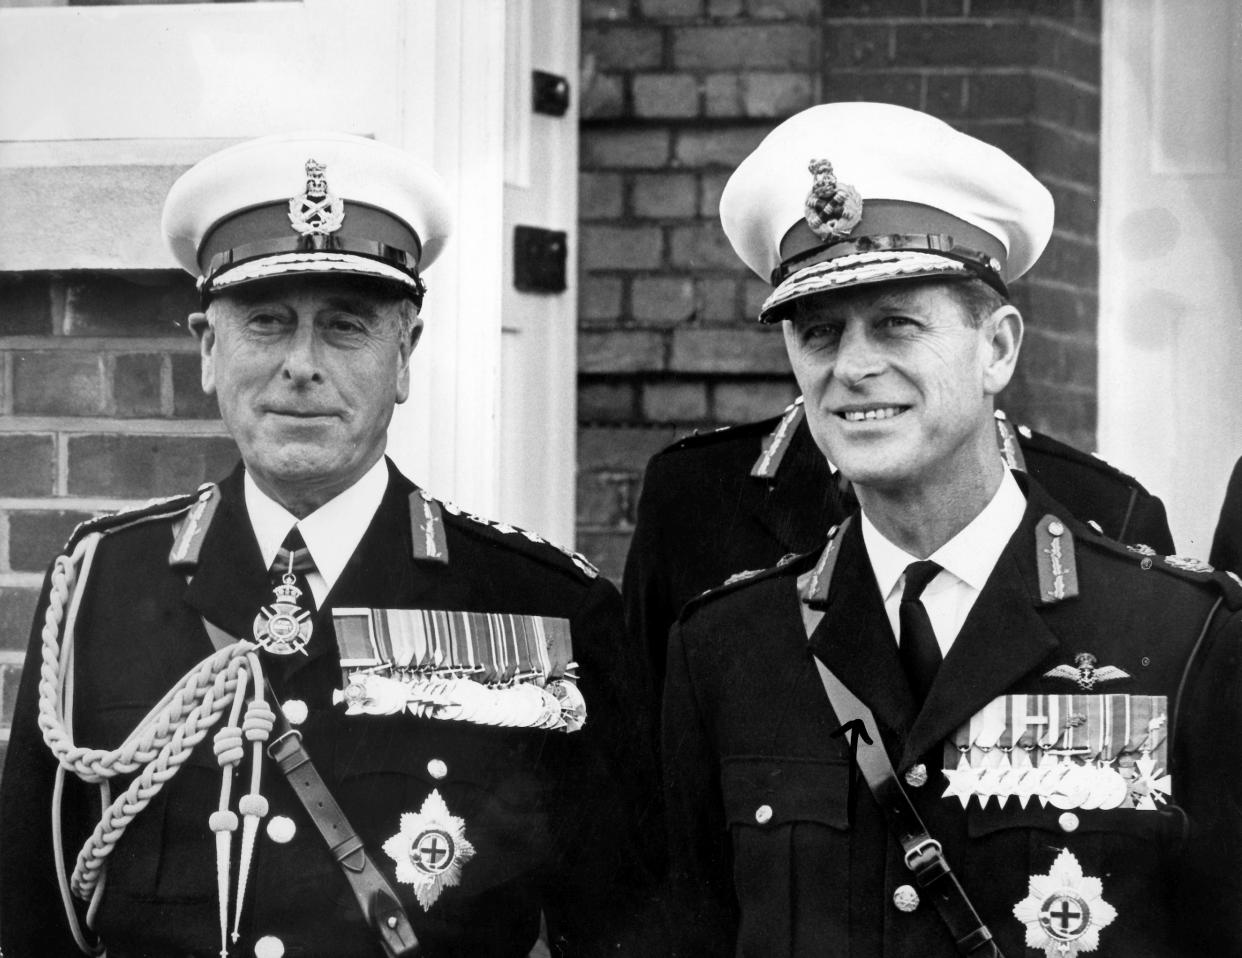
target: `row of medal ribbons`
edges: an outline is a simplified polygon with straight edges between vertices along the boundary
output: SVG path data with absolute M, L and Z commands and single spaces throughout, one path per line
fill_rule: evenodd
M 1168 801 L 1172 783 L 1167 772 L 1167 697 L 1129 694 L 1015 695 L 997 697 L 945 742 L 946 799 L 956 799 L 964 808 L 973 802 L 983 807 L 1017 804 L 1024 808 L 1032 801 L 1062 809 L 1116 809 L 1157 810 Z
M 577 731 L 586 721 L 585 703 L 577 688 L 569 623 L 566 619 L 526 615 L 438 610 L 344 609 L 332 612 L 345 682 L 333 699 L 350 714 L 385 715 L 407 711 L 420 717 L 489 725 Z

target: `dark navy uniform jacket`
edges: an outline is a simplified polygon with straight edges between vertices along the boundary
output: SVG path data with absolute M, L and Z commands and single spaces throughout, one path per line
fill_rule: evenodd
M 804 420 L 797 428 L 773 480 L 751 477 L 750 472 L 779 420 L 775 418 L 683 439 L 651 458 L 646 470 L 623 585 L 630 634 L 646 644 L 658 686 L 662 677 L 668 631 L 685 602 L 742 571 L 768 568 L 783 556 L 821 547 L 827 529 L 850 511 L 852 497 L 841 493 Z M 1111 539 L 1146 544 L 1162 555 L 1174 551 L 1163 504 L 1133 479 L 1097 459 L 1043 434 L 1015 428 L 1027 472 L 1082 521 L 1095 521 Z
M 1231 473 L 1215 530 L 1210 555 L 1210 562 L 1218 568 L 1242 573 L 1242 459 L 1240 459 Z
M 588 716 L 585 729 L 571 733 L 422 719 L 409 714 L 348 716 L 330 700 L 342 677 L 329 614 L 322 610 L 314 624 L 330 641 L 311 643 L 309 656 L 262 657 L 278 698 L 305 701 L 310 715 L 301 727 L 305 748 L 377 864 L 397 890 L 428 956 L 525 956 L 536 941 L 543 911 L 555 955 L 649 954 L 648 898 L 637 821 L 655 786 L 648 681 L 640 653 L 623 642 L 620 597 L 607 580 L 588 577 L 557 549 L 444 511 L 448 562 L 414 561 L 408 500 L 415 488 L 390 465 L 390 482 L 380 508 L 323 607 L 458 609 L 568 618 Z M 191 582 L 168 564 L 173 522 L 185 509 L 103 535 L 77 622 L 75 735 L 77 744 L 115 748 L 179 677 L 213 650 L 200 616 L 236 636 L 249 636 L 256 611 L 271 600 L 271 588 L 245 511 L 240 468 L 226 482 Z M 209 735 L 151 804 L 135 818 L 111 855 L 97 930 L 114 958 L 219 954 L 215 848 L 207 819 L 218 805 L 221 777 Z M 68 936 L 52 868 L 49 816 L 54 764 L 35 723 L 44 591 L 19 692 L 0 799 L 0 931 L 7 958 L 58 958 L 79 953 Z M 263 790 L 272 810 L 297 824 L 293 841 L 278 845 L 260 828 L 241 940 L 229 954 L 252 955 L 255 940 L 271 934 L 283 942 L 285 956 L 379 956 L 381 952 L 328 849 L 273 763 L 265 761 Z M 417 812 L 435 787 L 476 851 L 462 870 L 461 881 L 425 910 L 394 876 L 394 862 L 381 849 L 406 812 Z M 100 814 L 95 792 L 69 775 L 64 809 L 68 865 Z
M 1242 954 L 1242 895 L 1239 891 L 1240 699 L 1238 587 L 1221 576 L 1184 572 L 1115 544 L 1074 520 L 1032 482 L 1025 516 L 964 623 L 920 712 L 915 710 L 856 520 L 843 535 L 825 615 L 808 640 L 796 582 L 816 561 L 816 553 L 692 601 L 671 634 L 663 720 L 664 762 L 680 955 L 778 956 L 927 958 L 958 953 L 936 912 L 925 899 L 910 913 L 895 907 L 894 891 L 915 881 L 861 777 L 853 813 L 849 799 L 854 767 L 812 659 L 816 655 L 872 710 L 900 778 L 918 760 L 931 766 L 930 781 L 907 791 L 1007 958 L 1044 954 L 1025 947 L 1025 926 L 1013 915 L 1033 876 L 1047 874 L 1062 849 L 1069 849 L 1118 915 L 1101 933 L 1099 956 L 1221 956 Z M 1079 693 L 1076 683 L 1043 675 L 1086 651 L 1131 675 L 1094 691 L 1168 696 L 1173 738 L 1175 811 L 1078 811 L 1071 830 L 1053 805 L 963 806 L 945 792 L 939 761 L 944 740 L 992 700 L 1009 693 Z M 1047 603 L 1039 578 L 1035 524 L 1048 515 L 1059 516 L 1075 540 L 1078 596 Z

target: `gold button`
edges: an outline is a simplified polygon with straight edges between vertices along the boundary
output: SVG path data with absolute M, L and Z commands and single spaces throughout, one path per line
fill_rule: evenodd
M 920 899 L 918 893 L 911 885 L 903 884 L 895 889 L 892 896 L 894 904 L 901 912 L 908 913 L 915 911 L 919 907 Z
M 254 946 L 254 950 L 255 958 L 282 958 L 285 953 L 285 947 L 282 941 L 277 937 L 268 935 L 257 940 Z
M 268 837 L 274 842 L 281 844 L 287 843 L 295 836 L 297 828 L 293 820 L 285 816 L 279 815 L 271 817 L 266 826 Z
M 446 763 L 442 759 L 434 758 L 428 762 L 426 767 L 428 773 L 433 779 L 440 780 L 446 777 L 448 773 L 448 768 Z
M 926 765 L 922 763 L 916 763 L 907 770 L 904 777 L 907 785 L 914 788 L 920 787 L 927 783 L 928 779 L 928 771 Z
M 758 807 L 755 812 L 755 819 L 758 824 L 766 824 L 773 818 L 773 808 L 769 805 L 765 804 Z
M 1061 814 L 1058 818 L 1058 823 L 1064 832 L 1073 832 L 1078 828 L 1080 823 L 1079 818 L 1075 813 L 1068 811 Z
M 297 699 L 290 699 L 281 704 L 281 708 L 282 712 L 289 723 L 294 726 L 302 724 L 306 719 L 308 715 L 308 707 L 304 701 Z

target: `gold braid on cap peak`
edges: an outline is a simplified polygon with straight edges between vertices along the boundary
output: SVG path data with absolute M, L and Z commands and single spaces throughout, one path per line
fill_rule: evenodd
M 849 184 L 839 182 L 834 172 L 832 163 L 825 159 L 811 159 L 808 168 L 814 179 L 805 203 L 805 219 L 812 231 L 822 239 L 827 240 L 835 236 L 846 236 L 861 222 L 863 200 L 857 189 Z

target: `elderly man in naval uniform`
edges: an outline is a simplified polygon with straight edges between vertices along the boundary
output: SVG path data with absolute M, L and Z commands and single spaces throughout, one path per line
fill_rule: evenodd
M 720 199 L 723 226 L 743 261 L 776 283 L 760 318 L 781 325 L 814 440 L 856 490 L 859 509 L 825 533 L 828 545 L 729 584 L 690 604 L 671 633 L 664 699 L 663 754 L 679 955 L 824 956 L 1218 955 L 1240 954 L 1238 650 L 1242 589 L 1196 563 L 1117 544 L 1075 518 L 1028 476 L 1006 468 L 996 451 L 994 399 L 1014 374 L 1024 322 L 1007 297 L 1007 285 L 1033 265 L 1052 233 L 1053 203 L 1046 189 L 1009 156 L 925 114 L 886 104 L 840 103 L 813 107 L 778 126 L 734 172 Z
M 205 308 L 189 320 L 201 347 L 202 377 L 242 455 L 235 473 L 190 495 L 87 523 L 75 533 L 46 579 L 18 696 L 0 801 L 0 938 L 8 958 L 55 958 L 104 948 L 115 958 L 146 956 L 526 956 L 536 944 L 543 918 L 555 956 L 653 952 L 640 816 L 654 777 L 644 664 L 622 639 L 619 595 L 584 559 L 531 533 L 463 512 L 411 483 L 382 454 L 393 407 L 409 395 L 410 358 L 422 328 L 423 276 L 449 237 L 448 196 L 437 175 L 401 149 L 361 137 L 325 134 L 268 137 L 205 158 L 173 185 L 164 210 L 165 235 L 180 263 L 198 278 Z

